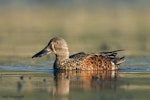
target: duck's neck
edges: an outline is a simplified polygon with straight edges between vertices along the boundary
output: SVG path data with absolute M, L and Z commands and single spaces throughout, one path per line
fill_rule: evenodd
M 56 59 L 54 63 L 54 69 L 61 69 L 62 66 L 66 59 L 66 62 L 68 58 L 69 60 L 69 52 L 63 52 L 65 53 L 55 54 L 56 55 Z
M 69 58 L 69 52 L 67 51 L 63 52 L 62 52 L 58 54 L 56 54 L 56 61 L 62 61 Z

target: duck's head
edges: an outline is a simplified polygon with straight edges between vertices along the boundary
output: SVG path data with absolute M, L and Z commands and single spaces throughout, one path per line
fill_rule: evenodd
M 46 47 L 42 50 L 36 54 L 31 57 L 33 58 L 38 57 L 42 57 L 44 55 L 51 54 L 49 53 L 54 54 L 55 54 L 57 59 L 65 59 L 69 58 L 69 55 L 68 48 L 67 44 L 65 40 L 59 37 L 54 37 L 56 38 L 52 38 Z

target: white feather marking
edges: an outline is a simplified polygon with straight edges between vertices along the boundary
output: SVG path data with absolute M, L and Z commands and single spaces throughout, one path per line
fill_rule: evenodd
M 113 64 L 115 63 L 111 61 L 112 66 L 112 70 L 115 70 L 116 68 L 115 64 Z

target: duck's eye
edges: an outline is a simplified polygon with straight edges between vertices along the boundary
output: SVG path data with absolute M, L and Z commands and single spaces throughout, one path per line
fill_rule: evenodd
M 60 42 L 56 41 L 52 43 L 55 45 L 60 44 L 58 43 Z

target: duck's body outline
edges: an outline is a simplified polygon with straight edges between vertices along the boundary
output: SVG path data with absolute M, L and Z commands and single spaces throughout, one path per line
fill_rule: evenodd
M 56 59 L 54 63 L 54 69 L 59 70 L 117 70 L 119 65 L 123 62 L 124 62 L 125 58 L 126 57 L 120 57 L 122 58 L 116 57 L 116 56 L 119 51 L 123 51 L 122 50 L 118 50 L 110 52 L 104 52 L 90 53 L 80 52 L 76 54 L 69 56 L 69 52 L 67 44 L 65 40 L 59 37 L 54 37 L 56 38 L 52 38 L 46 47 L 38 53 L 33 56 L 32 57 L 32 58 L 39 57 L 43 56 L 45 54 L 52 53 L 56 55 Z

